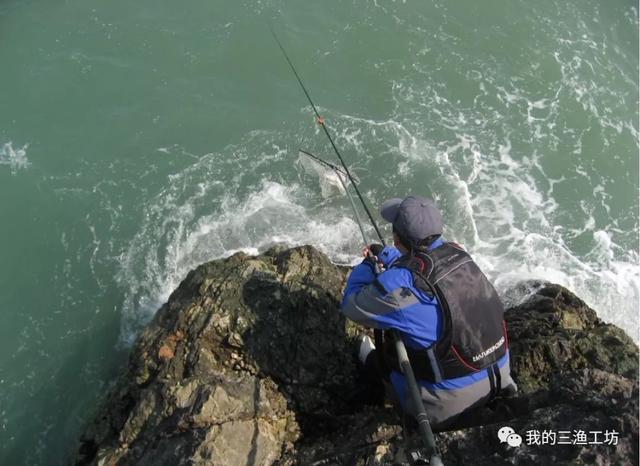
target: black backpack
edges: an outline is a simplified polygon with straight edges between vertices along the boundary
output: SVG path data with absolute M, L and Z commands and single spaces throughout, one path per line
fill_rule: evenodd
M 412 272 L 415 287 L 427 294 L 436 297 L 442 311 L 443 325 L 442 336 L 430 348 L 417 349 L 406 347 L 416 378 L 433 382 L 464 376 L 486 369 L 494 364 L 507 352 L 508 344 L 503 305 L 495 289 L 467 252 L 455 243 L 445 243 L 429 251 L 414 252 L 398 260 L 392 267 L 406 267 Z M 384 345 L 387 365 L 397 370 L 397 358 L 392 353 L 393 345 Z

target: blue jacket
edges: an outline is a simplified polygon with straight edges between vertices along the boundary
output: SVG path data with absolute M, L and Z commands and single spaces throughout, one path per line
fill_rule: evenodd
M 411 270 L 403 267 L 391 267 L 376 277 L 373 265 L 366 261 L 354 267 L 347 282 L 341 308 L 346 317 L 364 326 L 377 329 L 394 329 L 398 330 L 405 345 L 415 349 L 427 348 L 436 342 L 442 333 L 442 313 L 440 305 L 435 297 L 429 297 L 414 286 Z M 476 373 L 435 383 L 420 380 L 418 384 L 434 390 L 450 390 L 466 387 L 488 377 L 487 371 L 482 370 Z M 401 373 L 391 372 L 391 380 L 395 389 L 403 403 L 406 389 L 404 378 Z M 508 353 L 498 361 L 498 367 L 502 367 L 510 361 Z M 444 243 L 444 239 L 437 239 L 429 249 L 437 248 Z M 384 290 L 372 283 L 376 278 Z M 400 253 L 396 250 L 395 256 L 399 257 Z

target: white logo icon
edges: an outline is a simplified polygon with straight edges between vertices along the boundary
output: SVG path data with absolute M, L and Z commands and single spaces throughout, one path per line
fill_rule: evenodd
M 508 426 L 503 426 L 505 427 L 500 428 L 497 434 L 501 444 L 506 442 L 509 446 L 514 447 L 519 447 L 522 443 L 522 438 L 519 434 L 515 433 L 514 429 Z
M 522 438 L 519 434 L 515 433 L 511 434 L 507 437 L 507 444 L 512 447 L 519 447 L 522 443 Z
M 500 443 L 504 443 L 507 442 L 508 435 L 515 434 L 515 430 L 512 428 L 508 426 L 503 426 L 505 427 L 500 428 L 497 435 L 500 441 Z

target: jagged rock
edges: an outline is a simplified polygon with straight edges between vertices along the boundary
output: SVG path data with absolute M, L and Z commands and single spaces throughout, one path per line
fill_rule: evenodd
M 440 433 L 440 444 L 450 464 L 514 464 L 519 465 L 536 464 L 637 464 L 638 424 L 638 395 L 637 382 L 595 369 L 582 369 L 577 371 L 559 374 L 552 382 L 549 391 L 543 391 L 527 400 L 527 408 L 521 414 L 511 418 L 495 419 L 490 423 L 454 433 Z M 602 431 L 602 435 L 596 435 L 599 441 L 605 441 L 605 431 L 620 433 L 616 445 L 557 445 L 558 441 L 569 442 L 578 437 L 577 431 L 589 432 Z M 515 448 L 500 442 L 495 433 L 504 425 L 511 427 L 523 437 L 524 442 L 522 446 Z M 527 444 L 537 442 L 541 443 L 546 430 L 547 442 L 555 442 L 555 445 Z M 589 433 L 587 441 L 594 441 Z
M 327 257 L 309 246 L 291 249 L 275 248 L 255 258 L 241 253 L 202 265 L 190 273 L 141 334 L 131 354 L 128 369 L 81 440 L 75 465 L 281 464 L 319 464 L 380 465 L 406 462 L 407 446 L 418 444 L 419 439 L 403 431 L 400 420 L 389 406 L 370 405 L 357 370 L 352 337 L 360 330 L 344 320 L 338 310 L 347 269 L 331 264 Z M 513 374 L 521 389 L 517 396 L 499 399 L 461 420 L 455 428 L 437 435 L 445 464 L 638 464 L 638 348 L 623 331 L 598 319 L 595 312 L 563 287 L 538 282 L 535 292 L 523 303 L 507 311 Z M 505 424 L 533 439 L 536 431 L 614 431 L 618 432 L 618 445 L 525 445 L 515 448 L 499 442 L 496 431 Z
M 638 378 L 638 349 L 629 336 L 613 325 L 603 323 L 592 310 L 583 301 L 561 286 L 550 284 L 539 284 L 537 292 L 525 302 L 507 311 L 506 315 L 512 354 L 512 370 L 517 374 L 520 389 L 527 393 L 547 386 L 555 374 L 588 367 L 593 367 L 634 379 Z

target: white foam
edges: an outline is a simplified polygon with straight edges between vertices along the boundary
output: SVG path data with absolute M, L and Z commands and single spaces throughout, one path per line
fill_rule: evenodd
M 600 317 L 625 329 L 634 339 L 638 340 L 638 317 L 640 270 L 637 251 L 626 251 L 616 243 L 615 234 L 622 233 L 612 226 L 604 228 L 595 218 L 593 201 L 600 204 L 607 213 L 611 211 L 607 201 L 611 198 L 601 181 L 592 173 L 576 168 L 592 187 L 594 199 L 578 204 L 578 209 L 557 201 L 554 195 L 558 185 L 572 179 L 564 176 L 553 178 L 545 174 L 542 151 L 514 156 L 508 128 L 506 138 L 498 142 L 492 134 L 490 144 L 478 142 L 476 135 L 468 133 L 468 121 L 483 120 L 472 113 L 463 119 L 456 117 L 455 105 L 429 91 L 417 92 L 406 85 L 395 85 L 397 110 L 404 112 L 416 106 L 422 109 L 438 106 L 431 114 L 438 116 L 433 124 L 455 131 L 455 143 L 442 142 L 435 147 L 428 143 L 429 131 L 417 121 L 409 120 L 405 123 L 375 122 L 377 129 L 383 126 L 388 130 L 383 136 L 397 140 L 397 150 L 403 157 L 399 164 L 400 177 L 394 189 L 403 193 L 420 182 L 411 176 L 422 167 L 439 175 L 430 179 L 429 186 L 445 211 L 448 238 L 464 242 L 503 294 L 516 284 L 529 279 L 552 281 L 569 288 L 597 311 Z M 553 130 L 559 109 L 552 98 L 530 99 L 519 90 L 505 93 L 507 105 L 524 102 L 523 115 L 525 119 L 534 110 L 547 110 L 547 114 L 536 116 L 536 120 L 550 120 L 549 128 Z M 592 235 L 593 250 L 579 255 L 567 244 L 570 239 L 585 234 Z M 532 125 L 533 140 L 547 138 L 552 151 L 559 140 L 558 134 L 543 134 L 540 125 Z M 582 227 L 574 228 L 556 223 L 565 218 L 569 212 Z M 582 138 L 582 132 L 576 132 L 569 137 Z M 356 124 L 366 124 L 366 120 L 350 120 Z M 604 127 L 608 126 L 607 119 L 601 121 Z
M 30 164 L 27 155 L 26 149 L 28 148 L 28 144 L 16 149 L 13 148 L 13 144 L 11 141 L 2 145 L 0 152 L 0 165 L 4 165 L 8 166 L 14 175 L 19 169 L 26 169 Z
M 596 230 L 597 223 L 586 207 L 581 233 L 592 231 L 594 248 L 587 254 L 579 258 L 566 243 L 570 230 L 553 222 L 559 207 L 553 196 L 554 186 L 563 179 L 554 180 L 544 175 L 540 154 L 534 153 L 516 160 L 510 139 L 495 144 L 495 153 L 485 153 L 473 134 L 459 134 L 455 143 L 435 148 L 399 122 L 373 122 L 348 116 L 340 119 L 340 125 L 356 125 L 361 131 L 349 130 L 350 135 L 359 134 L 362 140 L 352 142 L 361 152 L 360 163 L 368 163 L 369 145 L 383 139 L 388 151 L 385 156 L 405 163 L 407 173 L 391 179 L 390 186 L 379 185 L 365 194 L 374 204 L 421 182 L 415 177 L 416 167 L 425 167 L 438 173 L 431 184 L 431 194 L 442 205 L 447 221 L 446 237 L 465 244 L 502 294 L 517 283 L 529 279 L 549 280 L 569 288 L 596 310 L 601 318 L 622 326 L 636 339 L 638 331 L 636 313 L 639 300 L 637 253 L 624 251 L 615 242 L 610 231 Z M 329 171 L 305 158 L 299 160 L 298 166 L 312 176 L 311 182 L 275 181 L 267 177 L 241 194 L 246 181 L 239 175 L 230 180 L 223 167 L 216 176 L 210 174 L 221 155 L 205 157 L 191 168 L 171 177 L 171 186 L 150 202 L 149 215 L 125 256 L 120 282 L 128 286 L 123 323 L 123 340 L 130 341 L 138 329 L 168 297 L 189 270 L 204 262 L 240 251 L 255 253 L 279 242 L 288 245 L 313 244 L 340 263 L 356 262 L 360 248 L 359 233 L 345 198 L 338 192 L 322 186 Z M 292 156 L 275 144 L 265 156 L 271 164 Z M 202 202 L 206 200 L 213 205 L 202 210 Z M 209 175 L 204 179 L 192 176 L 202 172 Z
M 151 200 L 141 229 L 121 259 L 122 266 L 117 278 L 125 290 L 121 338 L 123 343 L 130 344 L 140 328 L 164 302 L 190 270 L 202 263 L 241 251 L 251 254 L 256 254 L 275 244 L 295 245 L 314 244 L 338 262 L 348 262 L 352 259 L 351 252 L 359 248 L 357 225 L 347 216 L 348 208 L 341 198 L 336 207 L 325 204 L 320 212 L 311 213 L 301 204 L 308 196 L 305 188 L 295 183 L 287 185 L 265 178 L 244 196 L 239 197 L 240 181 L 208 180 L 193 184 L 193 175 L 203 171 L 203 167 L 215 163 L 216 155 L 200 161 L 193 167 L 171 177 L 171 188 L 164 190 Z M 201 212 L 202 200 L 212 200 L 207 213 Z
M 452 54 L 445 40 L 440 64 L 426 63 L 419 51 L 438 51 L 437 43 L 412 43 L 416 59 L 402 76 L 390 84 L 393 114 L 379 121 L 322 109 L 337 143 L 362 176 L 368 200 L 374 206 L 389 197 L 418 192 L 435 197 L 447 218 L 446 237 L 464 243 L 504 294 L 513 284 L 526 279 L 546 279 L 568 287 L 597 311 L 600 317 L 620 325 L 638 339 L 638 251 L 625 249 L 617 219 L 603 219 L 603 212 L 610 216 L 613 192 L 605 192 L 615 180 L 600 179 L 586 157 L 583 140 L 593 129 L 602 131 L 604 146 L 627 131 L 637 141 L 638 131 L 633 122 L 618 116 L 625 93 L 601 84 L 597 79 L 619 69 L 606 58 L 609 52 L 604 40 L 595 40 L 585 24 L 580 21 L 574 29 L 543 31 L 556 48 L 546 62 L 533 54 L 529 75 L 509 76 L 492 61 Z M 329 253 L 336 261 L 349 262 L 357 260 L 359 249 L 358 230 L 347 203 L 328 171 L 302 159 L 297 165 L 308 173 L 289 179 L 282 173 L 292 166 L 281 162 L 295 153 L 284 141 L 298 148 L 301 138 L 297 132 L 275 135 L 255 130 L 235 149 L 196 162 L 194 167 L 171 178 L 172 187 L 149 201 L 149 215 L 124 258 L 121 282 L 128 285 L 124 335 L 130 336 L 137 318 L 144 321 L 170 293 L 190 268 L 199 263 L 240 250 L 259 251 L 277 242 L 292 244 L 310 243 Z M 463 103 L 452 96 L 450 87 L 434 69 L 453 68 L 463 61 L 470 84 L 477 83 L 477 94 L 466 96 Z M 309 140 L 326 142 L 319 127 L 308 130 L 310 107 L 300 108 Z M 584 202 L 568 203 L 566 185 L 574 189 L 578 178 Z M 545 79 L 530 87 L 530 77 L 542 74 Z M 633 87 L 637 80 L 623 73 L 621 79 Z M 565 172 L 544 172 L 549 167 L 566 167 Z M 260 160 L 282 165 L 267 170 Z M 574 127 L 571 112 L 583 113 Z M 556 66 L 558 73 L 540 73 Z M 558 163 L 550 157 L 565 157 Z
M 527 160 L 514 161 L 509 154 L 509 144 L 499 145 L 499 158 L 482 157 L 481 175 L 470 196 L 471 213 L 465 212 L 465 220 L 471 217 L 477 229 L 478 235 L 462 237 L 502 293 L 520 281 L 528 279 L 541 279 L 557 283 L 571 289 L 597 311 L 601 318 L 613 322 L 626 329 L 634 338 L 638 338 L 637 306 L 640 300 L 637 281 L 640 277 L 636 253 L 624 254 L 608 232 L 595 230 L 596 222 L 589 210 L 583 207 L 586 217 L 581 232 L 593 232 L 595 248 L 583 257 L 578 257 L 565 243 L 564 228 L 554 225 L 554 215 L 559 205 L 532 175 L 532 168 L 540 165 L 536 154 Z M 458 212 L 448 212 L 450 218 L 461 217 Z M 453 229 L 451 235 L 459 235 L 459 229 Z M 454 185 L 461 181 L 454 177 L 452 181 Z

